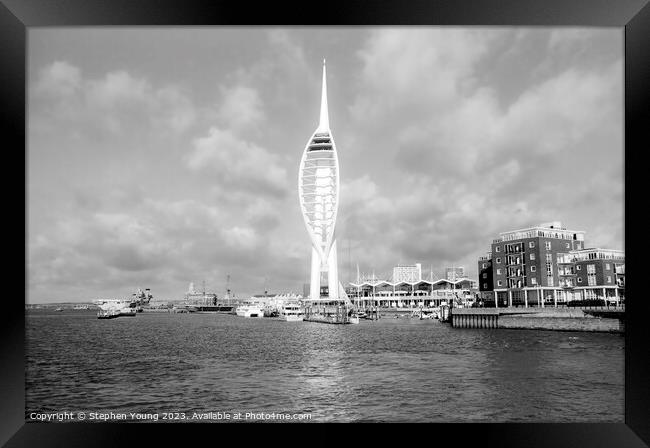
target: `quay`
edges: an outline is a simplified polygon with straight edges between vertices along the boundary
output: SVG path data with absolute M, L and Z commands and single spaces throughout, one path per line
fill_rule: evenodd
M 450 317 L 449 321 L 454 328 L 518 329 L 552 330 L 563 331 L 580 331 L 624 333 L 625 314 L 624 309 L 620 308 L 585 309 L 577 308 L 560 309 L 554 308 L 521 308 L 510 307 L 506 308 L 454 308 L 450 310 Z

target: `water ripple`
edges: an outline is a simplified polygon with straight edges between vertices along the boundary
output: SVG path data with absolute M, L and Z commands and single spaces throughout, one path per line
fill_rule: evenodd
M 539 331 L 454 329 L 437 321 L 389 319 L 346 326 L 282 322 L 270 319 L 247 319 L 226 315 L 204 314 L 190 315 L 143 313 L 133 318 L 97 320 L 94 313 L 81 311 L 56 313 L 39 310 L 26 314 L 26 409 L 40 411 L 83 410 L 95 412 L 253 412 L 312 413 L 312 421 L 401 422 L 512 422 L 536 421 L 553 422 L 623 422 L 623 339 L 620 335 Z

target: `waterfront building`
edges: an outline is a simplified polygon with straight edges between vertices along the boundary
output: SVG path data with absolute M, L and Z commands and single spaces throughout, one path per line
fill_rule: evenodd
M 416 282 L 422 280 L 422 271 L 420 263 L 416 263 L 412 265 L 401 265 L 399 264 L 393 268 L 393 282 Z
M 447 280 L 455 281 L 456 280 L 461 278 L 465 278 L 465 276 L 464 267 L 460 266 L 462 267 L 447 267 L 445 271 L 446 276 Z
M 478 266 L 478 279 L 480 295 L 486 300 L 494 300 L 494 295 L 493 290 L 494 290 L 492 262 L 492 255 L 490 251 L 485 256 L 479 257 Z
M 335 227 L 339 202 L 339 163 L 334 139 L 330 129 L 327 98 L 326 68 L 324 59 L 323 64 L 320 118 L 318 126 L 307 142 L 300 164 L 298 178 L 299 200 L 304 222 L 312 244 L 310 288 L 309 297 L 313 300 L 319 299 L 324 292 L 331 301 L 346 297 L 338 278 L 337 249 L 335 231 Z
M 350 282 L 347 292 L 352 302 L 361 307 L 376 306 L 393 308 L 438 306 L 453 302 L 459 305 L 468 306 L 472 304 L 474 299 L 473 289 L 476 282 L 468 278 L 461 278 L 454 281 L 446 279 L 433 280 L 433 276 L 428 280 L 421 278 L 421 274 L 416 277 L 412 275 L 405 281 L 403 275 L 395 276 L 395 269 L 392 278 L 386 279 L 381 279 L 374 275 L 370 276 L 362 276 L 358 273 L 356 282 Z
M 524 229 L 504 232 L 492 242 L 490 253 L 478 259 L 479 287 L 482 298 L 486 301 L 494 302 L 496 306 L 551 306 L 564 305 L 575 300 L 590 300 L 599 299 L 618 304 L 624 299 L 625 272 L 624 265 L 624 253 L 619 250 L 592 248 L 585 248 L 585 231 L 567 230 L 561 223 L 556 221 Z

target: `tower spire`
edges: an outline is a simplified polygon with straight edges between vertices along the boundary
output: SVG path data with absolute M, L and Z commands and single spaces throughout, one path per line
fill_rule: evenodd
M 329 131 L 329 121 L 328 110 L 327 95 L 326 72 L 326 61 L 327 60 L 323 59 L 322 87 L 321 108 L 320 113 L 320 117 L 318 129 L 320 131 Z

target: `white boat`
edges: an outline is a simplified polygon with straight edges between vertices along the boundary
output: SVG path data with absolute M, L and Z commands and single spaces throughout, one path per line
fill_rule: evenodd
M 360 319 L 358 315 L 356 314 L 352 314 L 349 318 L 350 325 L 351 324 L 358 324 L 360 323 Z
M 300 304 L 296 303 L 286 303 L 281 306 L 280 312 L 280 318 L 286 321 L 304 321 L 304 312 Z
M 98 318 L 110 318 L 122 316 L 135 316 L 137 312 L 136 307 L 136 301 L 129 299 L 100 299 L 93 302 L 99 307 Z
M 252 300 L 248 300 L 239 305 L 236 309 L 236 315 L 244 317 L 253 317 L 260 318 L 264 317 L 264 311 L 262 305 L 258 302 Z

